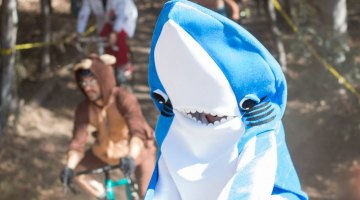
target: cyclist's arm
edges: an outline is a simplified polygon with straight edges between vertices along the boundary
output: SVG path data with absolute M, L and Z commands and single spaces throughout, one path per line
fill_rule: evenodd
M 82 158 L 83 158 L 88 135 L 87 128 L 89 119 L 88 110 L 88 103 L 86 102 L 82 102 L 77 108 L 75 112 L 74 125 L 73 133 L 71 142 L 67 153 L 67 157 L 66 166 L 72 169 L 74 169 L 78 164 Z
M 138 158 L 144 146 L 144 142 L 138 137 L 137 136 L 133 136 L 130 140 L 130 145 L 129 156 L 130 156 L 135 159 Z
M 244 149 L 240 154 L 236 173 L 232 179 L 230 187 L 229 199 L 237 199 L 241 200 L 250 199 L 268 199 L 271 195 L 274 185 L 277 166 L 277 148 L 276 139 L 275 135 L 273 131 L 270 131 L 254 137 L 248 141 Z
M 117 92 L 117 106 L 120 112 L 123 116 L 126 122 L 130 132 L 130 155 L 135 159 L 137 158 L 141 151 L 144 146 L 146 140 L 151 137 L 152 130 L 147 123 L 142 113 L 141 108 L 139 104 L 135 95 L 127 91 L 123 88 L 119 88 Z
M 82 3 L 81 8 L 78 15 L 77 24 L 77 32 L 79 33 L 83 33 L 85 31 L 89 16 L 91 12 L 90 3 L 89 5 L 89 0 L 83 0 Z
M 69 150 L 67 154 L 67 157 L 66 166 L 71 169 L 75 169 L 76 167 L 84 156 L 84 154 L 85 153 L 74 150 Z

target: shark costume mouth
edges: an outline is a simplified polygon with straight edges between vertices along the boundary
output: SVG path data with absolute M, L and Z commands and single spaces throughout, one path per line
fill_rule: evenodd
M 228 116 L 214 113 L 206 112 L 194 109 L 187 109 L 183 111 L 178 111 L 185 115 L 189 118 L 191 119 L 195 122 L 199 124 L 208 125 L 208 126 L 217 125 L 224 123 L 231 120 L 235 118 L 235 116 Z

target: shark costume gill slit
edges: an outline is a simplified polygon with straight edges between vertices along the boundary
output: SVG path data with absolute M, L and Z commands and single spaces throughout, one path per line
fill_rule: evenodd
M 247 31 L 232 21 L 212 11 L 186 0 L 177 0 L 166 2 L 155 27 L 151 48 L 149 66 L 149 84 L 152 97 L 160 113 L 156 129 L 156 139 L 159 149 L 158 160 L 145 199 L 150 200 L 205 200 L 218 199 L 243 200 L 294 199 L 306 200 L 307 196 L 301 189 L 299 181 L 286 146 L 281 119 L 284 113 L 287 95 L 286 81 L 279 65 L 266 49 Z

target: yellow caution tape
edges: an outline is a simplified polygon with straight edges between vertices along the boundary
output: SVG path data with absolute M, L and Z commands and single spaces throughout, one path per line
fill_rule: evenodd
M 299 32 L 297 27 L 291 19 L 287 14 L 282 8 L 279 2 L 277 1 L 279 0 L 274 0 L 272 1 L 274 5 L 274 6 L 283 17 L 288 24 L 295 33 Z
M 42 47 L 47 45 L 51 45 L 46 43 L 40 42 L 36 43 L 30 43 L 20 44 L 16 45 L 14 49 L 3 49 L 1 50 L 1 54 L 6 55 L 8 55 L 14 52 L 14 50 L 22 50 L 36 48 Z
M 66 43 L 70 43 L 74 38 L 75 37 L 74 34 L 71 34 L 65 38 L 62 42 L 57 42 L 45 43 L 43 42 L 27 43 L 15 45 L 15 47 L 13 48 L 7 48 L 1 49 L 0 54 L 3 55 L 9 55 L 16 51 L 30 49 L 36 48 L 53 45 L 56 44 L 65 42 Z M 84 34 L 87 35 L 88 35 L 95 31 L 96 29 L 94 25 L 88 28 Z
M 96 28 L 93 24 L 93 26 L 91 26 L 85 31 L 84 35 L 87 36 L 96 30 Z
M 360 93 L 346 80 L 344 76 L 343 76 L 330 64 L 323 58 L 321 56 L 309 42 L 310 41 L 306 40 L 303 36 L 304 40 L 303 38 L 304 43 L 314 57 L 336 78 L 337 78 L 339 83 L 342 85 L 358 98 L 359 104 L 360 102 Z M 291 28 L 295 33 L 299 33 L 299 29 L 287 14 L 281 6 L 278 0 L 272 0 L 274 6 L 279 13 L 283 16 L 285 20 Z

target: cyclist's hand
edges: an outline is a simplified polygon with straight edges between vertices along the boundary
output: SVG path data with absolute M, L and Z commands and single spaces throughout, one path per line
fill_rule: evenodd
M 109 36 L 109 37 L 108 41 L 110 46 L 115 46 L 117 41 L 117 33 L 115 32 L 111 32 Z
M 120 168 L 125 175 L 125 176 L 130 177 L 133 172 L 134 172 L 136 167 L 135 162 L 135 161 L 131 156 L 128 156 L 120 158 Z
M 64 186 L 69 186 L 71 184 L 74 177 L 74 170 L 70 168 L 66 167 L 65 167 L 60 174 L 60 180 Z

